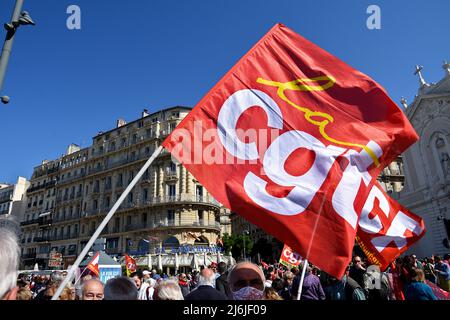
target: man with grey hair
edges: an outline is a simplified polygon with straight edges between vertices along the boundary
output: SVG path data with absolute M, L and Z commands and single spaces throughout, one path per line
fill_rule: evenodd
M 91 278 L 91 279 L 84 281 L 81 287 L 81 300 L 103 300 L 104 296 L 104 286 L 102 282 L 98 279 L 96 278 Z
M 18 289 L 17 282 L 20 252 L 17 238 L 15 233 L 3 227 L 0 231 L 0 300 L 16 300 Z
M 215 284 L 216 276 L 213 270 L 209 268 L 205 268 L 200 272 L 199 282 L 197 288 L 187 295 L 185 299 L 188 300 L 228 300 L 227 296 L 214 288 Z
M 122 276 L 114 278 L 108 280 L 104 288 L 104 300 L 138 300 L 138 290 L 135 284 L 131 279 L 127 277 Z
M 178 280 L 168 279 L 164 280 L 160 279 L 155 289 L 154 293 L 153 300 L 184 300 L 184 298 L 182 294 L 181 289 L 177 281 Z

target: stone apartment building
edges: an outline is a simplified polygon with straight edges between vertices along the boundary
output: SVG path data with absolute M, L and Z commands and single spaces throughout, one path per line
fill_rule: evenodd
M 62 268 L 72 264 L 112 206 L 154 151 L 191 109 L 187 107 L 173 107 L 150 114 L 144 109 L 140 118 L 129 123 L 119 119 L 115 128 L 105 132 L 99 132 L 93 139 L 92 145 L 82 149 L 75 145 L 69 146 L 68 151 L 57 160 L 46 162 L 34 169 L 28 196 L 28 205 L 22 225 L 23 233 L 22 241 L 23 248 L 24 267 L 28 268 L 37 263 L 45 268 L 48 260 L 50 250 L 62 253 L 64 258 Z M 125 253 L 139 255 L 143 255 L 161 248 L 175 248 L 188 245 L 195 247 L 214 247 L 222 231 L 230 230 L 229 214 L 181 164 L 173 162 L 170 153 L 164 149 L 146 172 L 121 205 L 100 236 L 106 239 L 106 250 L 108 254 L 120 256 Z

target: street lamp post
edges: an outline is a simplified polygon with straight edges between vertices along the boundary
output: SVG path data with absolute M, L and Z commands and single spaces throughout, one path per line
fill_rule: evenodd
M 1 91 L 3 84 L 7 66 L 12 48 L 15 33 L 20 25 L 35 25 L 35 24 L 29 15 L 28 12 L 24 11 L 21 12 L 24 0 L 16 0 L 14 10 L 11 18 L 11 22 L 3 25 L 7 31 L 2 51 L 0 58 L 0 91 Z M 9 96 L 1 96 L 0 99 L 6 105 L 9 101 Z
M 245 248 L 246 247 L 245 242 L 245 234 L 249 234 L 249 231 L 248 230 L 244 230 L 243 233 L 243 251 L 244 261 L 248 260 L 246 259 L 246 255 Z

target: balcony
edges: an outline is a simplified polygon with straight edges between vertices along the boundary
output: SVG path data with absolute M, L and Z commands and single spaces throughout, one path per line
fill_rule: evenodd
M 183 228 L 206 228 L 220 230 L 221 226 L 219 222 L 215 221 L 211 221 L 201 220 L 189 222 L 184 221 L 168 220 L 164 220 L 166 221 L 153 222 L 149 222 L 151 223 L 147 224 L 147 228 L 155 229 L 156 228 L 164 228 L 168 227 Z
M 43 237 L 36 237 L 34 238 L 34 242 L 46 242 L 51 241 L 51 237 L 50 236 L 47 236 Z
M 24 221 L 19 224 L 22 226 L 30 225 L 34 224 L 38 224 L 39 223 L 39 219 L 31 219 L 33 220 Z
M 125 226 L 125 231 L 132 231 L 136 230 L 145 229 L 145 225 L 143 224 L 129 224 Z
M 122 252 L 118 249 L 120 248 L 115 247 L 117 248 L 106 248 L 106 253 L 109 254 L 119 254 Z
M 89 170 L 89 174 L 94 174 L 102 171 L 106 168 L 102 165 L 98 166 L 94 168 L 90 168 Z
M 41 217 L 43 218 L 38 218 L 38 222 L 39 226 L 50 225 L 53 223 L 53 219 L 51 218 L 43 219 L 46 217 Z
M 178 178 L 177 171 L 175 170 L 166 170 L 165 179 L 166 180 L 177 180 Z
M 67 214 L 69 215 L 61 216 L 57 215 L 53 218 L 53 222 L 56 223 L 61 222 L 65 221 L 64 222 L 72 220 L 76 220 L 80 219 L 81 216 L 80 213 L 74 213 L 71 215 Z
M 35 259 L 36 257 L 36 253 L 29 253 L 22 255 L 22 259 Z

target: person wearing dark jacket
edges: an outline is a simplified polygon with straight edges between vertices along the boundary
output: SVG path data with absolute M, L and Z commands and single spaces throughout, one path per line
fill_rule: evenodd
M 208 268 L 204 268 L 200 274 L 199 282 L 198 286 L 185 297 L 185 300 L 228 300 L 227 296 L 214 288 L 216 274 L 212 270 Z
M 231 294 L 228 283 L 227 278 L 228 274 L 227 273 L 227 267 L 226 263 L 222 261 L 218 265 L 218 271 L 220 275 L 216 280 L 215 285 L 216 290 L 217 290 L 222 293 L 230 299 L 231 299 Z
M 179 275 L 179 281 L 178 283 L 181 289 L 181 290 L 183 297 L 186 297 L 190 292 L 190 285 L 187 277 L 186 274 L 183 273 Z

